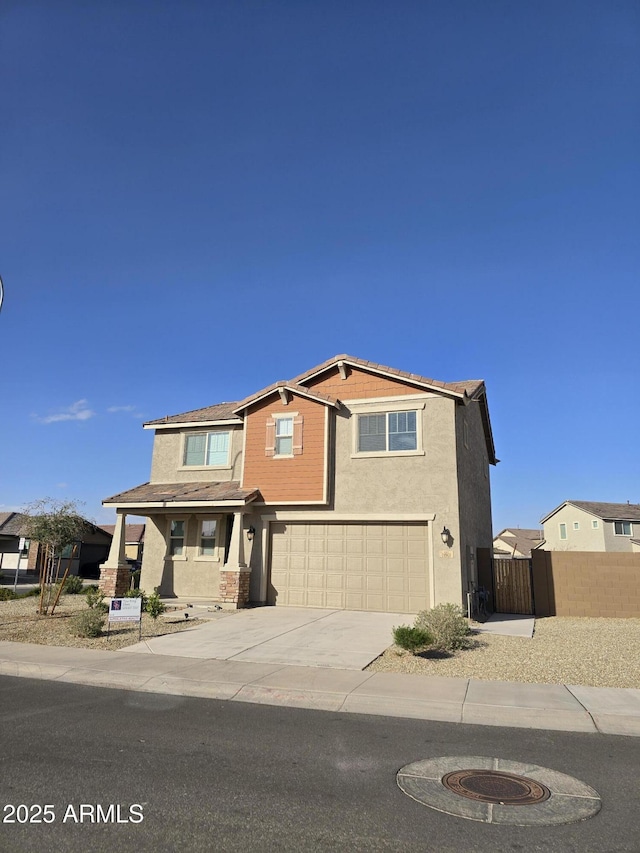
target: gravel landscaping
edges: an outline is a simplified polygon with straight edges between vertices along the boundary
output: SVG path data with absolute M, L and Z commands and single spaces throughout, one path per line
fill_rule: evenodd
M 139 639 L 139 623 L 112 623 L 107 639 L 105 619 L 105 634 L 96 638 L 81 638 L 73 635 L 72 618 L 88 608 L 84 595 L 63 595 L 53 616 L 42 616 L 37 613 L 38 598 L 32 597 L 0 602 L 0 641 L 9 641 L 48 645 L 109 650 L 117 650 L 137 643 Z M 146 613 L 142 613 L 142 639 L 178 632 L 202 624 L 203 620 L 184 617 L 184 609 L 174 613 L 163 614 L 155 621 Z
M 470 637 L 470 648 L 447 655 L 427 651 L 414 656 L 393 645 L 368 667 L 368 671 L 409 673 L 426 675 L 533 683 L 558 683 L 602 687 L 640 688 L 640 618 L 623 619 L 551 617 L 536 619 L 533 639 L 474 633 Z

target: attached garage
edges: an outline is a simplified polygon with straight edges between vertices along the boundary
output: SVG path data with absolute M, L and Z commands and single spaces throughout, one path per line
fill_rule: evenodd
M 328 523 L 276 522 L 270 524 L 268 600 L 270 604 L 372 611 L 414 613 L 429 607 L 429 556 L 427 523 Z

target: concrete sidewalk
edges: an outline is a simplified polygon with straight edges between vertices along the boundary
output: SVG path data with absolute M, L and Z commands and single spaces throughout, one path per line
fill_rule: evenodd
M 595 688 L 564 685 L 541 685 L 447 678 L 226 660 L 197 660 L 161 654 L 142 654 L 0 642 L 0 675 L 46 679 L 138 691 L 337 711 L 500 726 L 640 736 L 640 689 Z

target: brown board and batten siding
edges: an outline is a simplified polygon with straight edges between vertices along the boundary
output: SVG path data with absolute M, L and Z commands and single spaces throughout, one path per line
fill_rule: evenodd
M 304 381 L 305 385 L 310 388 L 332 396 L 342 400 L 375 398 L 420 393 L 421 389 L 407 384 L 402 379 L 394 380 L 356 368 L 347 366 L 347 379 L 342 379 L 338 368 L 329 369 L 316 378 Z
M 326 406 L 314 400 L 290 393 L 288 405 L 284 405 L 277 392 L 249 409 L 245 419 L 245 451 L 243 488 L 258 488 L 265 503 L 281 502 L 288 503 L 322 502 L 325 498 L 325 477 L 326 465 L 325 428 Z M 302 417 L 302 452 L 291 457 L 280 458 L 267 454 L 267 425 L 274 415 L 292 416 L 294 412 Z

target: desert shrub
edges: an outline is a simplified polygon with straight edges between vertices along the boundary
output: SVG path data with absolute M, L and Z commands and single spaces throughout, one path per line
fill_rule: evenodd
M 433 641 L 433 636 L 427 631 L 416 627 L 404 626 L 405 625 L 393 628 L 393 636 L 396 645 L 404 649 L 413 653 L 430 645 Z
M 89 608 L 97 612 L 104 613 L 108 612 L 108 606 L 104 600 L 104 594 L 96 587 L 93 589 L 89 590 L 86 594 L 87 603 Z
M 105 613 L 95 608 L 90 608 L 83 611 L 72 619 L 72 630 L 75 636 L 86 638 L 93 638 L 101 635 L 105 619 Z
M 83 588 L 83 592 L 86 596 L 87 595 L 92 592 L 97 592 L 99 588 L 97 584 L 91 584 L 86 586 Z
M 15 592 L 11 589 L 7 588 L 0 588 L 0 601 L 7 601 L 12 600 L 18 597 Z
M 162 602 L 158 593 L 158 589 L 156 588 L 153 593 L 149 595 L 146 601 L 146 605 L 144 607 L 145 611 L 155 620 L 166 609 L 164 603 Z
M 429 610 L 420 612 L 415 621 L 415 627 L 428 632 L 433 636 L 433 644 L 436 648 L 447 651 L 452 651 L 465 647 L 470 629 L 462 608 L 457 605 L 449 603 L 442 603 Z
M 83 593 L 83 581 L 81 577 L 73 575 L 69 575 L 66 580 L 63 587 L 63 594 L 69 594 L 73 595 Z

